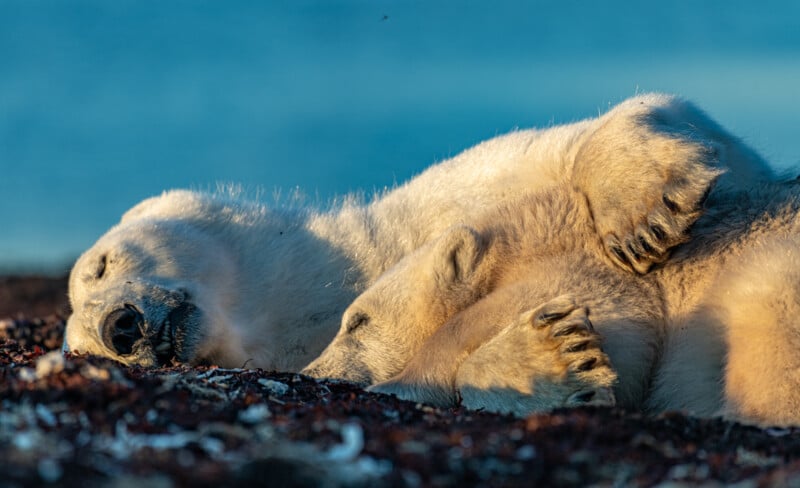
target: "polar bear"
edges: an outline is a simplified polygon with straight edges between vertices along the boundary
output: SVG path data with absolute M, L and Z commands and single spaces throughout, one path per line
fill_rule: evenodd
M 590 210 L 582 196 L 566 187 L 543 190 L 490 211 L 472 227 L 457 227 L 401 261 L 354 301 L 345 313 L 339 335 L 304 372 L 320 377 L 334 376 L 372 385 L 371 390 L 441 406 L 456 405 L 524 415 L 561 406 L 619 404 L 652 412 L 679 410 L 702 416 L 722 415 L 734 420 L 763 425 L 800 425 L 800 214 L 800 181 L 763 183 L 746 190 L 715 189 L 706 211 L 693 229 L 693 239 L 679 248 L 665 265 L 641 277 L 615 267 L 594 231 Z M 697 192 L 685 202 L 699 204 L 703 197 Z M 705 182 L 711 189 L 715 172 L 708 171 Z
M 664 332 L 661 294 L 653 273 L 639 277 L 618 266 L 603 246 L 603 240 L 596 231 L 587 198 L 566 184 L 543 190 L 495 207 L 468 226 L 459 225 L 400 261 L 357 298 L 344 313 L 340 332 L 324 352 L 302 372 L 315 376 L 344 378 L 405 399 L 452 407 L 461 395 L 463 405 L 524 415 L 559 406 L 618 403 L 629 407 L 641 405 L 646 396 L 652 365 L 657 360 Z M 719 172 L 703 167 L 694 176 L 692 190 L 682 192 L 681 207 L 693 216 Z
M 560 185 L 572 187 L 587 199 L 594 224 L 607 254 L 618 266 L 640 274 L 666 259 L 670 249 L 686 239 L 682 231 L 695 216 L 671 211 L 685 190 L 693 193 L 692 169 L 704 164 L 729 167 L 718 184 L 736 188 L 773 176 L 765 162 L 690 103 L 673 96 L 653 94 L 633 97 L 598 117 L 544 130 L 522 130 L 491 139 L 432 167 L 410 181 L 364 204 L 351 197 L 327 210 L 268 206 L 227 195 L 174 190 L 144 201 L 127 212 L 120 221 L 79 258 L 70 275 L 69 294 L 73 312 L 67 322 L 64 350 L 104 355 L 128 364 L 209 363 L 297 371 L 319 355 L 337 333 L 342 312 L 350 302 L 390 267 L 455 224 L 468 224 L 486 209 L 534 190 Z

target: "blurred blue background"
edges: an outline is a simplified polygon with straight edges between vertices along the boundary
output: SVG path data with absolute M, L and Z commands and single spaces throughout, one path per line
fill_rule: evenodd
M 336 194 L 362 189 L 369 191 L 401 182 L 428 166 L 484 139 L 518 127 L 545 126 L 591 116 L 638 91 L 673 91 L 696 101 L 725 126 L 748 141 L 781 168 L 800 163 L 800 2 L 735 0 L 634 2 L 615 0 L 591 2 L 569 0 L 465 2 L 407 1 L 308 1 L 0 0 L 0 272 L 60 272 L 137 201 L 171 187 L 214 188 L 218 182 L 237 182 L 268 195 L 278 187 L 286 191 L 298 186 L 322 204 Z

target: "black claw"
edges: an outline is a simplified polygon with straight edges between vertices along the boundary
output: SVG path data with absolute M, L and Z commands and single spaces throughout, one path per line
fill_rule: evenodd
M 577 326 L 573 325 L 561 329 L 552 336 L 557 337 L 559 337 L 568 335 L 573 333 L 577 330 Z
M 614 255 L 616 255 L 618 259 L 624 263 L 628 263 L 628 261 L 627 257 L 623 252 L 621 248 L 615 245 L 611 246 L 610 245 L 610 249 Z
M 590 401 L 595 395 L 595 391 L 590 391 L 579 394 L 575 398 L 576 400 L 580 402 L 586 403 Z
M 566 349 L 566 352 L 570 353 L 584 351 L 588 348 L 589 344 L 590 341 L 583 341 L 576 344 L 572 345 Z
M 648 253 L 652 253 L 654 252 L 654 248 L 648 243 L 644 237 L 640 235 L 639 237 L 638 235 L 638 241 L 641 246 L 644 250 L 644 251 Z
M 597 362 L 597 358 L 591 358 L 578 365 L 577 370 L 580 371 L 587 371 L 593 368 Z
M 653 234 L 656 238 L 657 240 L 661 241 L 665 239 L 666 235 L 665 231 L 664 230 L 661 226 L 657 224 L 650 225 L 650 229 Z
M 557 312 L 553 312 L 549 313 L 543 313 L 537 316 L 537 322 L 550 322 L 560 318 L 566 316 L 568 312 L 567 313 Z
M 640 253 L 633 247 L 632 243 L 628 243 L 626 247 L 632 255 L 636 261 L 640 261 L 641 257 Z
M 676 202 L 671 199 L 665 194 L 662 196 L 662 200 L 665 205 L 671 212 L 675 213 L 679 211 L 679 208 Z

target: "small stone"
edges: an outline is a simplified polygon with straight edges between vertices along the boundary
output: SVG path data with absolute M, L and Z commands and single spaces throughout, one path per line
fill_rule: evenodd
M 272 394 L 278 396 L 284 395 L 288 392 L 290 387 L 284 383 L 272 380 L 262 378 L 258 380 L 258 383 L 267 389 Z
M 111 374 L 108 370 L 99 368 L 91 364 L 85 364 L 81 369 L 81 375 L 88 379 L 101 381 L 105 381 L 110 380 Z
M 61 351 L 57 350 L 56 351 L 52 351 L 38 358 L 36 362 L 36 377 L 40 379 L 52 374 L 56 374 L 64 370 L 65 362 L 64 356 L 62 355 Z
M 24 367 L 18 369 L 19 378 L 23 381 L 32 382 L 38 379 L 36 372 L 31 368 Z
M 35 409 L 38 418 L 46 425 L 51 428 L 57 426 L 57 420 L 55 416 L 45 405 L 41 404 L 36 404 Z
M 355 459 L 361 452 L 364 446 L 364 440 L 363 431 L 359 424 L 352 423 L 342 425 L 340 432 L 342 439 L 342 443 L 334 446 L 329 449 L 326 456 L 329 460 L 341 462 Z
M 255 404 L 238 413 L 238 418 L 241 422 L 251 424 L 259 423 L 272 416 L 266 404 Z
M 40 460 L 37 467 L 39 476 L 47 483 L 53 483 L 59 480 L 63 474 L 63 468 L 55 459 L 45 458 Z
M 530 445 L 524 445 L 517 450 L 515 455 L 516 459 L 523 460 L 528 460 L 532 459 L 536 457 L 536 450 L 534 446 Z

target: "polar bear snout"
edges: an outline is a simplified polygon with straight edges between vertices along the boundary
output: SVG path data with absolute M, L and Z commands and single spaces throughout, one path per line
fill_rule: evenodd
M 158 367 L 178 363 L 188 363 L 202 360 L 197 351 L 204 341 L 204 313 L 194 302 L 194 293 L 181 286 L 168 287 L 143 280 L 126 281 L 123 285 L 102 290 L 104 301 L 91 294 L 81 307 L 70 317 L 65 334 L 65 351 L 87 352 L 112 357 L 126 364 L 136 364 L 147 367 Z
M 122 308 L 115 309 L 108 314 L 102 324 L 102 338 L 104 345 L 114 352 L 119 355 L 127 355 L 131 354 L 135 343 L 143 337 L 144 318 L 142 313 L 135 306 L 126 303 Z

